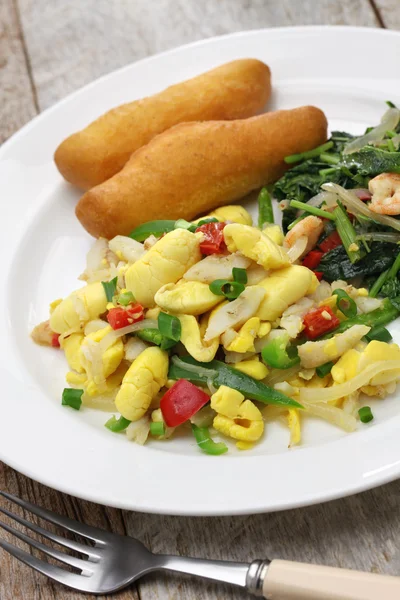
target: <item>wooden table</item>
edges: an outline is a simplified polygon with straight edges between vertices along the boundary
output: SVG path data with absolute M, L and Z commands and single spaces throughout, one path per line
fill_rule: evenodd
M 0 0 L 0 143 L 38 113 L 71 92 L 101 75 L 148 55 L 198 39 L 245 29 L 306 24 L 329 24 L 400 28 L 400 5 L 399 0 L 243 0 L 14 0 Z M 400 481 L 357 496 L 323 505 L 273 514 L 227 518 L 186 518 L 146 515 L 102 507 L 58 493 L 29 479 L 0 463 L 0 488 L 85 522 L 139 538 L 153 551 L 213 558 L 248 561 L 257 557 L 277 557 L 400 575 Z M 121 599 L 211 600 L 249 598 L 240 590 L 182 577 L 161 575 L 147 577 L 135 586 L 114 596 Z M 74 600 L 90 598 L 53 583 L 0 551 L 0 600 Z M 15 543 L 11 536 L 1 531 L 1 536 Z

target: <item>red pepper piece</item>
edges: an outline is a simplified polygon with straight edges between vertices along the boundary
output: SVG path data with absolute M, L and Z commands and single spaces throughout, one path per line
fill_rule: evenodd
M 314 273 L 318 280 L 321 281 L 323 277 L 323 272 L 315 271 L 314 272 Z
M 322 306 L 307 313 L 303 319 L 303 323 L 305 327 L 304 332 L 307 337 L 312 340 L 317 338 L 333 330 L 340 325 L 340 321 L 336 315 L 333 312 L 329 306 Z
M 57 333 L 53 333 L 51 339 L 51 346 L 59 348 L 60 347 L 59 338 L 59 334 Z
M 226 225 L 226 222 L 211 222 L 203 225 L 197 228 L 195 232 L 201 232 L 204 236 L 204 240 L 200 244 L 200 250 L 203 255 L 220 254 L 226 251 L 226 245 L 224 241 L 223 230 Z
M 107 315 L 107 319 L 112 328 L 115 330 L 128 326 L 136 322 L 138 322 L 144 319 L 144 315 L 143 308 L 139 303 L 128 305 L 128 307 L 119 307 L 113 308 L 109 310 Z
M 310 269 L 311 270 L 313 270 L 317 267 L 320 262 L 322 258 L 324 253 L 321 251 L 316 250 L 312 250 L 305 256 L 303 260 L 302 265 Z
M 326 253 L 341 245 L 342 245 L 342 241 L 337 231 L 336 230 L 333 232 L 328 236 L 319 244 L 319 248 L 325 253 Z
M 164 420 L 167 426 L 171 427 L 175 427 L 180 425 L 189 419 L 205 405 L 211 399 L 208 395 L 192 383 L 184 379 L 180 379 L 171 387 L 161 399 L 160 406 Z

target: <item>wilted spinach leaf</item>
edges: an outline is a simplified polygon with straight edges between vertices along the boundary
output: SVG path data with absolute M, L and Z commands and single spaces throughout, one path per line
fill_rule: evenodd
M 398 253 L 398 248 L 396 244 L 380 242 L 375 242 L 370 244 L 371 252 L 364 258 L 353 264 L 350 261 L 343 246 L 338 247 L 325 254 L 318 266 L 318 271 L 323 272 L 323 278 L 330 282 L 340 279 L 347 280 L 357 276 L 363 276 L 378 275 L 390 267 L 393 263 Z
M 385 172 L 400 173 L 400 152 L 390 152 L 371 146 L 367 146 L 356 152 L 342 156 L 341 164 L 350 169 L 356 169 L 359 174 L 363 176 L 370 176 L 372 177 Z

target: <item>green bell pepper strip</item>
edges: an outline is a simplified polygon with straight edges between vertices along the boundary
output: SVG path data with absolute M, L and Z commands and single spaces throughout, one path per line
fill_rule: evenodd
M 124 431 L 128 426 L 131 422 L 131 421 L 121 416 L 117 419 L 114 415 L 105 423 L 105 427 L 109 429 L 111 431 L 116 433 Z
M 273 213 L 272 200 L 267 188 L 263 187 L 258 196 L 258 227 L 261 229 L 265 223 L 274 224 L 274 217 Z
M 129 235 L 129 236 L 137 241 L 142 242 L 147 239 L 150 235 L 154 235 L 156 237 L 160 237 L 164 234 L 174 230 L 176 222 L 175 220 L 157 220 L 155 221 L 151 221 L 143 224 L 134 229 Z
M 105 282 L 101 281 L 108 302 L 112 302 L 115 294 L 117 285 L 118 277 L 114 277 L 111 281 Z
M 216 443 L 210 436 L 209 431 L 207 427 L 199 427 L 192 423 L 192 431 L 199 447 L 204 453 L 211 455 L 220 455 L 227 452 L 228 448 L 226 444 L 222 442 Z
M 288 337 L 284 335 L 283 336 L 273 339 L 264 346 L 261 353 L 263 361 L 273 368 L 282 369 L 288 369 L 300 363 L 300 358 L 297 356 L 290 357 L 287 350 Z
M 176 342 L 180 341 L 181 335 L 181 323 L 179 319 L 175 316 L 162 312 L 159 313 L 158 320 L 158 328 L 162 336 L 167 338 Z
M 173 347 L 176 343 L 176 341 L 165 337 L 158 329 L 154 328 L 145 328 L 136 332 L 136 336 L 143 340 L 154 344 L 159 346 L 163 350 L 167 350 Z
M 207 363 L 202 363 L 197 361 L 191 357 L 188 356 L 179 358 L 181 361 L 207 369 L 217 371 L 217 375 L 213 378 L 213 383 L 216 388 L 224 385 L 240 392 L 247 398 L 262 402 L 266 404 L 274 404 L 294 408 L 303 408 L 301 404 L 278 391 L 251 377 L 233 368 L 218 360 L 213 360 Z M 194 383 L 207 384 L 207 376 L 201 375 L 177 366 L 171 362 L 168 377 L 175 380 L 186 379 Z
M 334 330 L 320 339 L 326 339 L 332 337 L 332 336 L 345 331 L 354 325 L 362 324 L 371 327 L 383 326 L 389 323 L 398 317 L 400 313 L 400 296 L 392 299 L 387 298 L 382 302 L 382 306 L 369 313 L 361 314 L 349 319 L 342 321 L 340 325 Z

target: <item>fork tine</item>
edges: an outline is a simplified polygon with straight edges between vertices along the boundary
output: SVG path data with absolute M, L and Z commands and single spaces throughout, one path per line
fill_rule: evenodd
M 43 528 L 36 524 L 32 523 L 0 506 L 0 512 L 6 515 L 19 523 L 44 537 L 72 550 L 85 554 L 92 559 L 99 559 L 100 557 L 97 549 L 91 547 L 76 541 L 65 538 Z
M 82 591 L 92 591 L 91 578 L 69 572 L 56 566 L 41 560 L 4 540 L 0 539 L 0 547 L 22 562 L 48 577 L 60 583 Z
M 17 504 L 26 510 L 52 523 L 60 526 L 70 531 L 99 543 L 105 543 L 105 541 L 110 535 L 109 533 L 100 529 L 92 527 L 69 518 L 57 514 L 53 512 L 37 506 L 6 492 L 0 491 L 0 495 Z
M 94 564 L 84 560 L 61 552 L 40 542 L 13 528 L 0 520 L 0 527 L 7 531 L 29 545 L 62 562 L 85 572 L 92 573 L 88 567 Z

